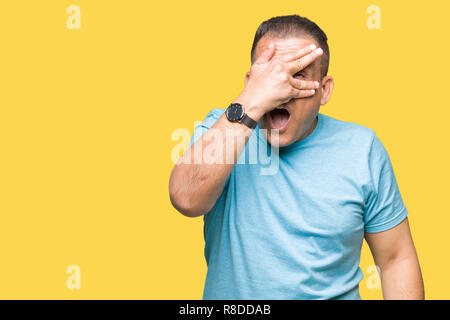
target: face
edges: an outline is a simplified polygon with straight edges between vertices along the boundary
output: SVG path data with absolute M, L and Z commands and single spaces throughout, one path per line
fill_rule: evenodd
M 319 81 L 320 85 L 315 94 L 306 98 L 299 98 L 293 99 L 283 105 L 285 110 L 274 110 L 265 114 L 259 121 L 260 127 L 267 129 L 267 139 L 270 144 L 271 141 L 271 131 L 277 129 L 279 138 L 279 146 L 285 146 L 301 140 L 309 135 L 315 128 L 317 122 L 316 117 L 321 106 L 327 103 L 330 96 L 333 85 L 333 78 L 329 76 L 321 78 L 321 63 L 320 57 L 304 69 L 293 75 L 296 78 L 302 80 Z M 265 50 L 271 41 L 275 41 L 276 45 L 276 51 L 272 59 L 285 53 L 298 51 L 308 45 L 313 44 L 319 47 L 318 43 L 313 38 L 307 37 L 295 37 L 284 39 L 276 39 L 263 36 L 259 41 L 255 50 L 255 60 L 258 58 L 259 54 Z M 247 83 L 249 76 L 248 72 L 244 83 Z

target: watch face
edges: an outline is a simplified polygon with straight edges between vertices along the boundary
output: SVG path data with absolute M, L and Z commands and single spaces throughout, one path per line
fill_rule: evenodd
M 244 115 L 244 110 L 241 104 L 232 104 L 227 108 L 226 113 L 227 118 L 231 121 L 237 121 L 241 119 Z

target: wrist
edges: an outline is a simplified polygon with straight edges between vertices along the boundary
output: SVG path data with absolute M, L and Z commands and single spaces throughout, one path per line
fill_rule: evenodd
M 256 100 L 249 97 L 246 97 L 241 95 L 234 100 L 233 103 L 237 103 L 241 104 L 244 108 L 246 114 L 255 121 L 259 121 L 259 120 L 264 114 L 264 113 L 261 109 L 260 105 L 256 102 Z

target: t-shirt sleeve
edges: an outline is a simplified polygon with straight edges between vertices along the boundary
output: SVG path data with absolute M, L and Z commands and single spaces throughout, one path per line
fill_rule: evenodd
M 365 207 L 364 218 L 365 231 L 369 233 L 375 233 L 384 231 L 394 227 L 404 220 L 407 216 L 407 210 L 401 196 L 389 156 L 386 150 L 377 136 L 374 133 L 371 148 L 369 154 L 369 167 L 372 184 L 372 189 L 368 196 Z
M 200 124 L 195 127 L 194 132 L 191 138 L 189 146 L 190 147 L 207 131 L 217 122 L 220 117 L 225 111 L 225 109 L 212 109 L 207 115 L 203 122 L 200 123 Z

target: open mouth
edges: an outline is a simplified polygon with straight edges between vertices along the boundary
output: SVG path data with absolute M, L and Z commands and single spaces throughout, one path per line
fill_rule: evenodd
M 285 129 L 289 121 L 290 117 L 290 115 L 289 111 L 285 108 L 280 109 L 276 108 L 278 109 L 274 109 L 268 113 L 268 117 L 270 129 L 275 129 L 281 131 Z

